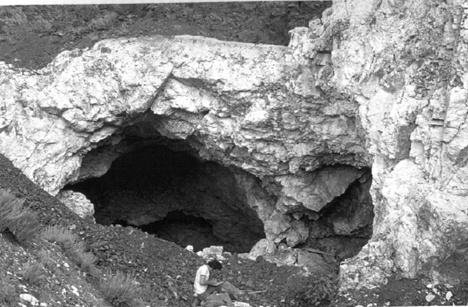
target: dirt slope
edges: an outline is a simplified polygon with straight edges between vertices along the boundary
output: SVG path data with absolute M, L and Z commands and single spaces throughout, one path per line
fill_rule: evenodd
M 4 156 L 0 155 L 0 188 L 9 190 L 19 198 L 25 199 L 25 204 L 38 213 L 43 226 L 59 224 L 71 229 L 83 239 L 91 252 L 98 257 L 97 267 L 103 273 L 119 271 L 132 274 L 139 285 L 139 296 L 145 306 L 185 306 L 191 298 L 193 278 L 197 268 L 204 262 L 201 258 L 171 242 L 165 241 L 131 227 L 118 227 L 97 225 L 80 218 L 50 195 L 36 186 L 8 161 Z M 71 302 L 84 306 L 106 306 L 97 288 L 96 281 L 93 277 L 82 272 L 56 245 L 37 242 L 29 246 L 22 246 L 7 231 L 0 236 L 0 244 L 2 251 L 0 258 L 0 280 L 14 286 L 14 296 L 18 298 L 21 293 L 30 293 L 39 300 L 56 306 L 58 302 L 69 307 Z M 256 261 L 239 260 L 234 266 L 227 263 L 218 278 L 227 279 L 238 288 L 248 290 L 267 290 L 266 292 L 250 296 L 246 300 L 255 305 L 272 305 L 285 297 L 284 279 L 295 272 L 298 268 L 288 267 L 278 268 L 274 265 L 260 260 Z M 33 262 L 46 257 L 57 269 L 47 269 L 44 277 L 47 282 L 40 282 L 36 285 L 31 285 L 23 279 L 21 273 L 28 260 Z M 74 286 L 81 295 L 72 295 Z

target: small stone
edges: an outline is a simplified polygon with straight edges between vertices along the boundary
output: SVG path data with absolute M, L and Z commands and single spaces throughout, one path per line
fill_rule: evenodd
M 436 296 L 434 294 L 430 293 L 431 294 L 428 294 L 425 298 L 427 302 L 430 302 L 435 299 Z
M 452 292 L 450 291 L 448 291 L 445 296 L 446 300 L 450 300 L 453 296 Z
M 77 296 L 79 297 L 80 296 L 78 290 L 75 286 L 71 286 L 72 293 L 73 293 Z
M 29 294 L 25 293 L 21 294 L 20 295 L 20 299 L 28 302 L 33 306 L 39 305 L 39 301 L 33 296 Z

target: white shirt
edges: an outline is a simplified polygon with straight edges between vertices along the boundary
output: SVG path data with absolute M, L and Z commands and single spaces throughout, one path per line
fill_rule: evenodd
M 208 265 L 204 264 L 206 265 L 202 265 L 197 271 L 194 283 L 194 290 L 197 295 L 204 293 L 207 289 L 208 287 L 209 286 L 200 284 L 201 276 L 206 276 L 206 280 L 208 280 L 210 275 L 210 271 L 209 270 Z

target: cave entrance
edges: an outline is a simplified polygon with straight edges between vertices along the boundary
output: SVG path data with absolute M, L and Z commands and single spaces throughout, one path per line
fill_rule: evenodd
M 372 180 L 371 168 L 364 168 L 363 174 L 348 186 L 345 192 L 341 195 L 336 197 L 317 213 L 314 220 L 309 223 L 309 238 L 304 246 L 311 247 L 325 251 L 333 255 L 339 262 L 352 257 L 359 253 L 364 245 L 368 242 L 372 235 L 374 214 L 374 208 L 370 191 Z
M 228 242 L 225 242 L 216 237 L 213 233 L 213 226 L 211 222 L 203 218 L 187 214 L 180 210 L 176 210 L 168 213 L 167 215 L 163 220 L 154 222 L 140 227 L 143 231 L 154 234 L 163 239 L 174 242 L 181 246 L 193 245 L 195 251 L 201 250 L 205 247 L 213 245 L 221 246 L 232 245 Z
M 165 145 L 153 144 L 142 146 L 115 159 L 110 168 L 102 177 L 88 179 L 65 188 L 83 193 L 94 204 L 96 222 L 104 225 L 117 224 L 134 226 L 160 237 L 174 242 L 184 247 L 191 244 L 196 251 L 212 245 L 222 245 L 226 251 L 242 253 L 249 252 L 255 243 L 264 237 L 263 224 L 253 209 L 249 207 L 246 192 L 237 183 L 234 174 L 236 170 L 227 168 L 216 163 L 203 161 L 189 151 L 172 149 Z M 101 153 L 106 148 L 100 148 Z

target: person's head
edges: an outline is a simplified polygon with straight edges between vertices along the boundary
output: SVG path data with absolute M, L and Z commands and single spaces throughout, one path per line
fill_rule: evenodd
M 215 260 L 212 260 L 208 261 L 207 265 L 212 269 L 217 270 L 221 270 L 223 266 L 222 265 L 219 261 Z

